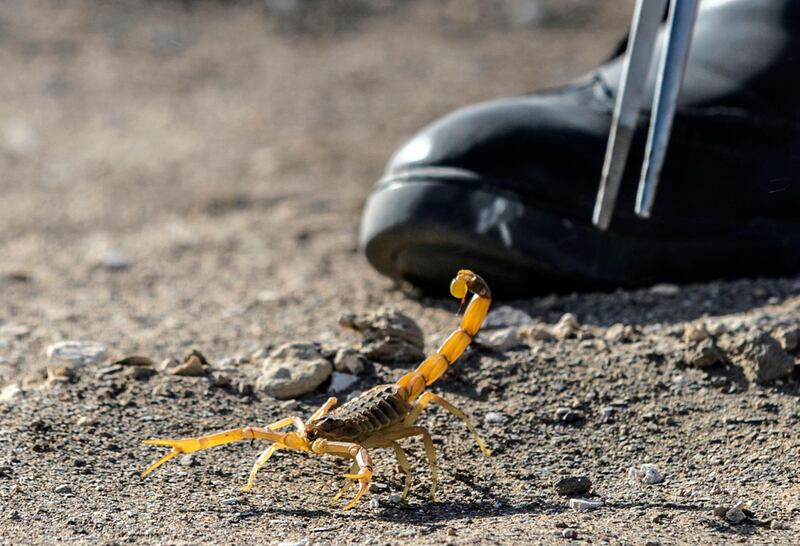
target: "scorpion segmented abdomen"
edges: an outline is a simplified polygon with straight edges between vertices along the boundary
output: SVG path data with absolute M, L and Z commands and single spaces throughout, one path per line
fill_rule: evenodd
M 393 384 L 376 386 L 332 411 L 325 417 L 313 423 L 313 429 L 318 436 L 331 440 L 354 441 L 360 441 L 374 433 L 402 421 L 411 410 L 411 406 L 398 395 L 398 386 Z

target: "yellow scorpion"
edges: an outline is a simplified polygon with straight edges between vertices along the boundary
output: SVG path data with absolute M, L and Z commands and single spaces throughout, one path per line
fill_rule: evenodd
M 259 470 L 278 449 L 289 449 L 346 457 L 353 460 L 349 473 L 345 474 L 346 483 L 331 500 L 334 504 L 356 481 L 360 485 L 355 496 L 343 509 L 349 510 L 359 501 L 367 489 L 373 473 L 373 464 L 368 448 L 392 448 L 405 478 L 402 500 L 406 500 L 412 481 L 411 466 L 398 440 L 421 435 L 431 473 L 430 497 L 436 502 L 437 468 L 436 453 L 429 431 L 424 427 L 415 424 L 426 406 L 433 401 L 464 422 L 486 456 L 492 455 L 472 423 L 463 412 L 437 394 L 426 391 L 462 354 L 479 330 L 487 314 L 491 301 L 491 291 L 483 278 L 468 270 L 460 270 L 450 284 L 450 294 L 464 302 L 469 292 L 474 294 L 457 329 L 444 342 L 437 352 L 423 361 L 416 369 L 404 375 L 396 383 L 376 386 L 334 410 L 337 400 L 331 396 L 305 423 L 300 417 L 291 416 L 268 425 L 264 428 L 252 427 L 239 428 L 205 436 L 180 439 L 147 439 L 144 444 L 169 446 L 172 450 L 149 466 L 142 474 L 142 479 L 166 461 L 176 456 L 246 439 L 264 440 L 272 443 L 256 460 L 243 491 L 248 491 L 253 488 Z M 279 430 L 294 426 L 295 431 L 283 432 Z

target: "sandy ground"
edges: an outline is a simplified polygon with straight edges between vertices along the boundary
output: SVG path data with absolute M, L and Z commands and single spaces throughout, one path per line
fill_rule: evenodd
M 413 131 L 437 116 L 472 102 L 565 82 L 591 68 L 613 49 L 629 18 L 631 2 L 420 2 L 109 2 L 30 0 L 0 3 L 0 385 L 19 385 L 23 391 L 0 405 L 0 539 L 5 543 L 447 543 L 567 542 L 564 533 L 595 543 L 791 543 L 800 524 L 796 431 L 800 417 L 798 374 L 763 387 L 754 384 L 736 362 L 703 371 L 685 365 L 684 322 L 705 319 L 727 324 L 719 341 L 732 347 L 755 332 L 775 333 L 798 321 L 800 278 L 713 283 L 672 290 L 540 297 L 506 303 L 548 325 L 573 312 L 583 327 L 567 340 L 533 341 L 504 352 L 474 348 L 435 388 L 473 415 L 495 456 L 483 459 L 460 423 L 438 409 L 425 416 L 440 454 L 440 504 L 428 500 L 429 476 L 419 445 L 408 443 L 417 475 L 408 505 L 390 502 L 403 485 L 390 452 L 377 451 L 376 484 L 356 510 L 345 513 L 327 504 L 347 466 L 341 461 L 288 453 L 274 457 L 251 494 L 240 493 L 258 446 L 239 444 L 173 461 L 144 482 L 137 475 L 159 452 L 139 442 L 153 436 L 184 436 L 311 413 L 327 396 L 325 386 L 293 403 L 249 393 L 268 349 L 292 340 L 357 346 L 357 338 L 336 324 L 342 311 L 365 312 L 389 303 L 419 321 L 430 350 L 456 325 L 452 301 L 409 298 L 370 269 L 355 247 L 360 208 L 390 153 Z M 108 363 L 136 353 L 156 360 L 179 358 L 192 349 L 201 350 L 232 386 L 221 388 L 207 377 L 130 378 Z M 108 362 L 82 368 L 70 382 L 46 381 L 46 348 L 59 340 L 98 340 L 109 348 Z M 574 510 L 552 485 L 564 475 L 587 476 L 604 507 L 585 513 Z M 339 398 L 398 377 L 406 367 L 371 363 L 357 384 Z M 653 462 L 666 478 L 655 486 L 632 482 L 627 469 Z M 714 507 L 739 503 L 750 513 L 737 525 L 712 514 Z M 634 328 L 621 339 L 607 332 L 617 322 Z

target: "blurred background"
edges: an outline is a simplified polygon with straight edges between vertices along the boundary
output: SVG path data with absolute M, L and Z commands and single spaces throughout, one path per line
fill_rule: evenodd
M 121 351 L 170 349 L 200 344 L 212 355 L 247 349 L 267 339 L 278 342 L 331 330 L 341 309 L 404 300 L 356 253 L 356 235 L 362 203 L 393 150 L 424 124 L 456 108 L 481 100 L 523 93 L 578 77 L 608 56 L 623 35 L 632 13 L 633 1 L 561 0 L 322 0 L 154 1 L 29 0 L 0 3 L 0 325 L 11 331 L 0 348 L 0 383 L 38 364 L 46 344 L 61 338 L 100 338 Z M 21 330 L 25 330 L 26 343 L 9 343 Z

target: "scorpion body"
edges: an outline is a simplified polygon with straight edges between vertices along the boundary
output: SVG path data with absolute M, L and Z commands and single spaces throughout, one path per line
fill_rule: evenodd
M 355 496 L 343 509 L 350 509 L 361 499 L 372 477 L 373 463 L 368 450 L 374 448 L 392 448 L 405 477 L 403 500 L 407 498 L 412 478 L 411 467 L 398 440 L 415 436 L 421 436 L 431 471 L 431 498 L 436 501 L 437 466 L 435 450 L 428 429 L 415 424 L 425 407 L 433 401 L 464 422 L 485 455 L 491 454 L 465 414 L 440 396 L 425 389 L 432 384 L 460 357 L 480 328 L 487 314 L 491 300 L 491 290 L 482 278 L 469 270 L 460 270 L 451 283 L 450 293 L 464 302 L 469 292 L 474 293 L 459 326 L 445 341 L 436 353 L 427 358 L 414 370 L 406 374 L 393 384 L 378 385 L 336 409 L 332 409 L 338 400 L 330 398 L 305 423 L 300 417 L 289 417 L 261 428 L 245 427 L 205 436 L 177 440 L 165 439 L 146 440 L 145 444 L 169 446 L 172 450 L 142 472 L 142 478 L 174 456 L 246 439 L 266 440 L 272 443 L 255 462 L 244 490 L 252 490 L 258 471 L 278 449 L 293 449 L 320 454 L 329 454 L 351 458 L 353 462 L 345 484 L 333 498 L 334 503 L 357 481 L 359 488 Z M 291 425 L 296 430 L 289 432 L 278 432 Z

